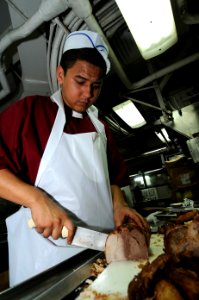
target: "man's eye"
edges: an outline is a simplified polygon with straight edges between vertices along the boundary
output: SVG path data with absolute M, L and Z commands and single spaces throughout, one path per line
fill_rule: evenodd
M 85 81 L 83 80 L 76 80 L 77 83 L 81 85 L 85 83 Z

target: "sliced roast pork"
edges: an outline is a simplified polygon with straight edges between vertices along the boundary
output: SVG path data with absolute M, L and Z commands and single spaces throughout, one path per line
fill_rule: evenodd
M 122 225 L 112 232 L 109 235 L 106 242 L 105 251 L 105 256 L 108 264 L 109 263 L 114 261 L 131 260 L 147 259 L 149 254 L 150 232 L 150 228 L 145 230 L 141 228 L 136 224 L 133 221 Z

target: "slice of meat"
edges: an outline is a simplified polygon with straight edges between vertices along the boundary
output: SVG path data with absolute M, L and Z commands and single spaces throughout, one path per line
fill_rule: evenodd
M 105 247 L 105 256 L 108 263 L 115 261 L 129 260 L 133 260 L 146 259 L 148 258 L 149 250 L 148 252 L 149 247 L 150 235 L 150 229 L 146 230 L 141 229 L 138 225 L 132 222 L 130 223 L 124 224 L 117 228 L 117 229 L 110 233 L 107 239 Z

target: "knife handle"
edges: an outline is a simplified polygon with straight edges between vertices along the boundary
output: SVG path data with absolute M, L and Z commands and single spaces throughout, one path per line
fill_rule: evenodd
M 64 238 L 67 238 L 68 236 L 68 229 L 64 226 L 63 226 L 61 235 L 63 239 Z M 31 228 L 35 228 L 36 226 L 32 218 L 28 220 L 28 227 Z

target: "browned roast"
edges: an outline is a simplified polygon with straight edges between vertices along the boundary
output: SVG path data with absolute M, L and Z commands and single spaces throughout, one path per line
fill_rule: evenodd
M 172 254 L 176 254 L 180 253 L 184 251 L 187 245 L 186 236 L 187 238 L 187 233 L 188 229 L 186 225 L 178 225 L 178 226 L 171 228 L 165 233 L 164 240 L 164 244 L 166 253 Z
M 124 224 L 119 227 L 108 235 L 105 248 L 105 256 L 108 263 L 115 261 L 130 260 L 148 259 L 148 253 L 150 238 L 150 229 L 144 230 L 134 223 L 130 222 L 131 223 Z
M 165 227 L 164 238 L 165 249 L 165 254 L 160 255 L 152 262 L 143 267 L 142 271 L 129 283 L 128 290 L 128 296 L 129 300 L 195 300 L 199 299 L 199 214 L 192 213 L 193 219 L 187 223 L 183 223 L 190 219 L 191 213 L 181 218 L 182 224 L 173 224 L 175 225 Z
M 170 282 L 167 280 L 161 279 L 163 280 L 158 281 L 155 287 L 154 296 L 155 296 L 154 299 L 157 300 L 183 300 L 183 299 L 176 287 Z
M 199 256 L 199 215 L 197 214 L 190 223 L 180 225 L 180 224 L 177 225 L 165 232 L 164 240 L 164 244 L 166 253 L 171 254 L 176 256 L 183 255 L 195 256 Z
M 183 225 L 187 222 L 192 221 L 194 219 L 195 219 L 199 218 L 199 214 L 197 210 L 191 210 L 193 211 L 183 212 L 182 214 L 182 212 L 178 214 L 175 221 L 171 221 L 162 225 L 158 228 L 158 232 L 162 234 L 168 234 L 170 230 L 175 229 L 179 228 L 177 227 Z
M 183 224 L 183 223 L 188 221 L 193 220 L 194 216 L 195 218 L 198 213 L 198 211 L 197 210 L 193 210 L 185 213 L 183 213 L 179 214 L 176 219 L 176 223 L 179 224 Z
M 167 222 L 169 223 L 166 223 L 158 227 L 158 233 L 163 234 L 164 235 L 167 231 L 167 233 L 176 226 L 176 224 L 171 222 Z
M 174 284 L 182 291 L 183 295 L 187 295 L 186 296 L 185 298 L 193 300 L 198 300 L 199 298 L 199 278 L 197 274 L 197 273 L 192 270 L 183 269 L 182 267 L 178 268 L 173 268 L 169 275 L 169 278 L 172 282 Z
M 134 278 L 129 284 L 128 287 L 128 299 L 131 300 L 140 300 L 147 299 L 154 296 L 155 283 L 160 279 L 162 274 L 162 270 L 166 268 L 169 263 L 170 259 L 170 256 L 166 254 L 161 254 L 152 262 L 154 263 L 149 263 L 143 267 L 142 271 L 136 276 Z
M 131 300 L 175 300 L 199 300 L 199 257 L 193 257 L 182 256 L 177 258 L 166 254 L 162 254 L 157 257 L 152 263 L 149 263 L 143 267 L 142 271 L 136 276 L 132 280 L 129 284 L 128 289 L 128 299 Z

